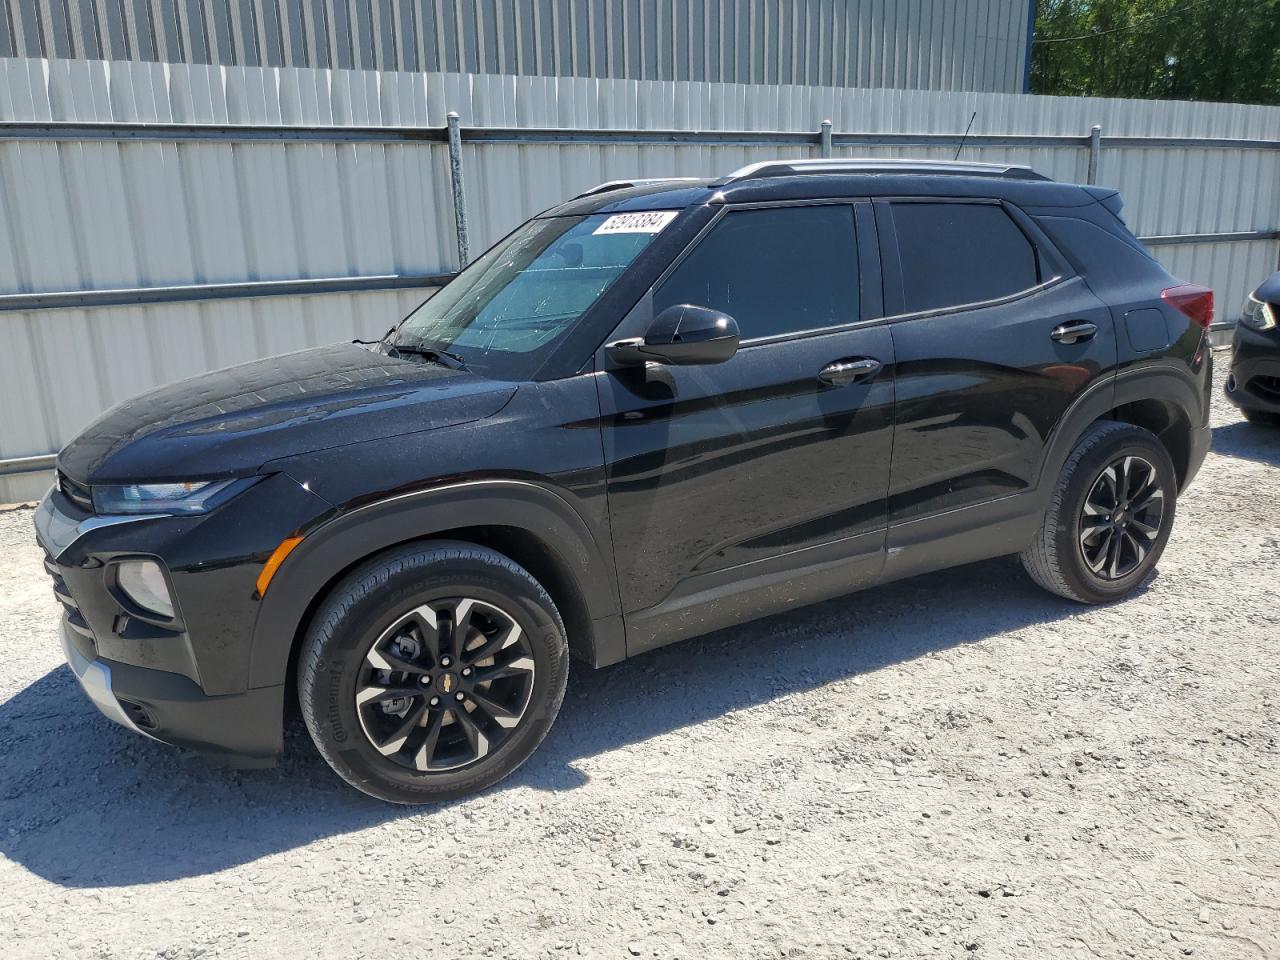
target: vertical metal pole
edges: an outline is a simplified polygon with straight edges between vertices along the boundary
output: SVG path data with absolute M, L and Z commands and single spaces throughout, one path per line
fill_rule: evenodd
M 1102 126 L 1098 125 L 1093 125 L 1090 132 L 1089 155 L 1086 183 L 1092 185 L 1097 183 L 1098 170 L 1101 147 L 1100 141 Z
M 469 249 L 460 128 L 460 119 L 458 113 L 450 112 L 447 117 L 448 144 L 458 253 L 460 268 L 465 268 L 469 261 Z
M 820 135 L 820 157 L 829 159 L 832 155 L 832 120 L 826 119 L 821 122 Z

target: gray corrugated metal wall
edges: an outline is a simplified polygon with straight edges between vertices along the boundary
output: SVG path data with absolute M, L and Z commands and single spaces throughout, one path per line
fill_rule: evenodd
M 1095 122 L 1116 137 L 1221 138 L 1209 143 L 1103 145 L 1098 182 L 1125 190 L 1127 222 L 1141 235 L 1274 230 L 1280 226 L 1280 108 L 991 94 L 443 74 L 419 74 L 0 59 L 0 120 L 378 127 L 441 127 L 450 109 L 476 127 L 684 130 L 814 130 L 829 117 L 838 133 L 960 134 L 974 111 L 973 135 L 1074 136 L 1072 142 L 967 145 L 966 159 L 1027 163 L 1057 179 L 1082 181 L 1089 155 L 1079 142 Z M 435 274 L 456 266 L 446 147 L 435 143 L 54 140 L 41 133 L 32 139 L 0 139 L 0 295 L 170 285 L 367 275 Z M 0 311 L 0 459 L 49 454 L 106 407 L 155 385 L 235 362 L 338 339 L 380 334 L 425 295 L 418 289 L 386 292 Z M 473 252 L 484 248 L 526 217 L 600 181 L 638 176 L 717 175 L 770 156 L 816 156 L 817 145 L 494 143 L 464 143 Z M 1215 287 L 1222 317 L 1235 317 L 1247 292 L 1277 266 L 1280 241 L 1262 239 L 1156 246 L 1153 252 L 1177 275 Z M 909 155 L 950 159 L 955 147 L 836 144 L 836 155 Z M 47 479 L 0 476 L 0 502 L 38 496 Z
M 0 56 L 122 60 L 231 65 L 476 73 L 1017 92 L 1022 88 L 1029 9 L 1028 0 L 0 0 Z

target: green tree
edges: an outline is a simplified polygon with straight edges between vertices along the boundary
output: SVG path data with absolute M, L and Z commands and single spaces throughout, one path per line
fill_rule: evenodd
M 1050 94 L 1198 100 L 1280 104 L 1280 0 L 1038 0 L 1030 86 L 1035 93 Z

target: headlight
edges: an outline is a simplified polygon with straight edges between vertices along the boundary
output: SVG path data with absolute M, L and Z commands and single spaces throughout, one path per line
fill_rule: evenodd
M 1247 326 L 1253 329 L 1261 331 L 1273 329 L 1277 326 L 1277 311 L 1275 305 L 1257 299 L 1252 295 L 1247 298 L 1241 320 Z
M 120 560 L 116 565 L 116 584 L 128 599 L 142 610 L 166 619 L 173 619 L 175 611 L 164 574 L 157 562 L 146 559 Z
M 249 478 L 215 481 L 196 481 L 176 483 L 109 485 L 95 485 L 92 492 L 95 511 L 100 514 L 138 514 L 151 513 L 188 515 L 203 513 L 234 495 L 259 478 Z

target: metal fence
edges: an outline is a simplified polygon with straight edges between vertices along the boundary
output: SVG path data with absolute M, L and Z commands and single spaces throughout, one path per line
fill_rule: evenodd
M 1119 186 L 1126 193 L 1128 221 L 1175 274 L 1215 286 L 1225 318 L 1233 318 L 1243 297 L 1280 259 L 1280 109 L 1242 106 L 742 85 L 0 59 L 0 502 L 35 496 L 47 480 L 48 456 L 102 409 L 145 388 L 234 362 L 335 339 L 381 332 L 458 265 L 458 229 L 478 252 L 525 217 L 599 181 L 639 176 L 718 175 L 755 159 L 825 155 L 952 157 L 973 114 L 965 158 L 1026 163 L 1055 178 Z M 453 171 L 466 177 L 467 202 L 454 207 Z M 447 112 L 461 115 L 451 151 Z
M 1021 91 L 1028 54 L 1029 0 L 544 0 L 83 0 L 0 0 L 0 56 L 377 70 L 630 78 L 634 79 L 1002 91 Z

